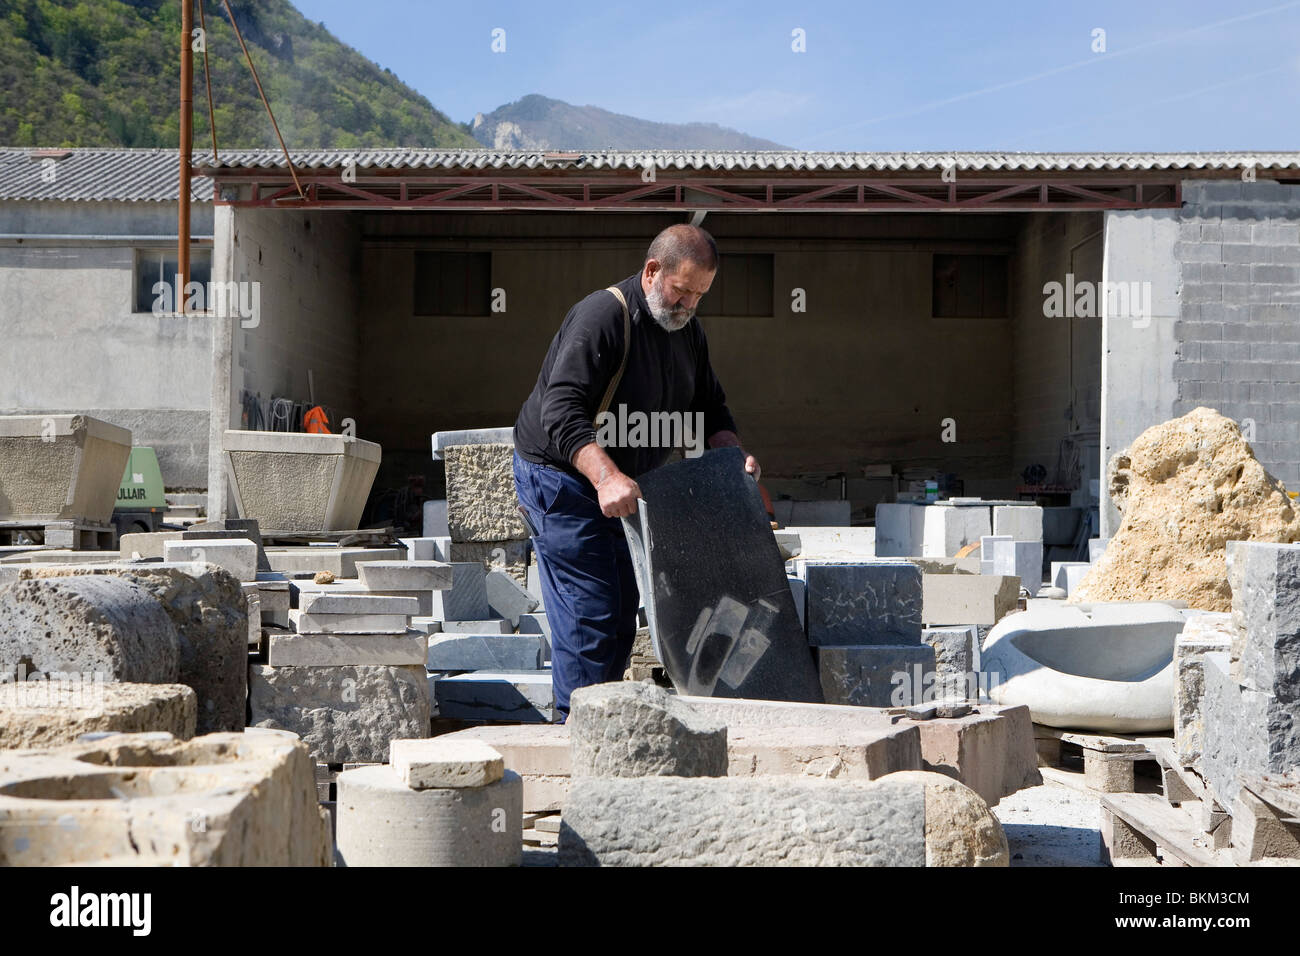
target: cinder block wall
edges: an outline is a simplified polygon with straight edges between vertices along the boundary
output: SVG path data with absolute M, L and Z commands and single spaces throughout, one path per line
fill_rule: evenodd
M 1177 356 L 1173 369 L 1178 392 L 1173 414 L 1180 415 L 1200 405 L 1212 407 L 1235 420 L 1254 419 L 1255 437 L 1252 447 L 1265 468 L 1293 490 L 1300 490 L 1300 186 L 1258 181 L 1185 182 L 1175 255 L 1181 271 L 1180 314 L 1176 324 Z

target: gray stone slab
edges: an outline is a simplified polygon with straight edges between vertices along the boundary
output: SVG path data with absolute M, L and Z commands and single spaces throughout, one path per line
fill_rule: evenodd
M 1272 544 L 1248 542 L 1238 546 L 1237 559 L 1243 560 L 1240 595 L 1234 592 L 1234 605 L 1240 613 L 1244 628 L 1233 648 L 1234 674 L 1245 688 L 1271 695 L 1283 704 L 1294 704 L 1300 720 L 1300 544 Z
M 510 622 L 512 626 L 517 626 L 520 615 L 536 610 L 539 602 L 509 574 L 501 570 L 490 570 L 485 577 L 485 588 L 489 606 L 496 615 Z
M 441 671 L 512 670 L 537 670 L 541 668 L 545 640 L 542 635 L 504 634 L 475 634 L 452 633 L 433 636 L 429 639 L 426 663 L 428 669 Z
M 433 592 L 429 616 L 448 622 L 462 620 L 476 621 L 492 618 L 492 612 L 487 598 L 486 581 L 487 570 L 484 565 L 474 562 L 457 562 L 449 566 L 453 569 L 452 588 Z
M 299 601 L 299 610 L 314 617 L 334 615 L 379 615 L 418 616 L 419 601 L 416 597 L 380 595 L 366 592 L 339 592 L 311 591 L 301 594 Z
M 926 644 L 913 645 L 823 646 L 817 650 L 822 689 L 826 703 L 833 704 L 878 707 L 908 706 L 928 701 L 915 699 L 916 675 L 936 675 L 927 685 L 933 689 L 937 684 L 934 648 Z
M 404 634 L 408 626 L 408 619 L 406 615 L 370 614 L 314 614 L 295 609 L 289 612 L 290 624 L 298 634 Z
M 193 524 L 181 532 L 181 540 L 188 540 L 193 536 L 205 536 L 215 534 L 219 536 L 242 536 L 256 545 L 258 549 L 257 568 L 259 572 L 266 572 L 271 570 L 262 542 L 258 520 L 249 518 L 229 518 L 219 521 L 206 521 Z
M 510 621 L 498 618 L 490 618 L 482 620 L 450 620 L 442 622 L 441 631 L 445 633 L 490 634 L 510 634 L 514 632 Z
M 431 681 L 439 717 L 480 721 L 500 721 L 524 723 L 551 722 L 554 718 L 554 698 L 550 671 L 486 671 L 439 678 Z
M 936 679 L 946 688 L 960 688 L 963 697 L 970 683 L 970 675 L 976 675 L 977 684 L 980 667 L 980 647 L 978 634 L 975 626 L 928 628 L 922 631 L 922 642 L 934 648 Z
M 655 652 L 680 692 L 707 696 L 742 697 L 820 702 L 821 696 L 815 667 L 793 602 L 784 567 L 755 481 L 744 472 L 742 451 L 725 447 L 655 469 L 637 477 L 644 499 L 635 515 L 623 521 L 646 609 Z
M 802 575 L 807 585 L 807 626 L 809 643 L 815 646 L 880 644 L 885 645 L 916 644 L 920 642 L 922 626 L 922 570 L 908 562 L 843 563 L 805 562 Z
M 238 540 L 211 538 L 164 542 L 163 548 L 164 560 L 170 562 L 184 562 L 197 561 L 214 564 L 227 570 L 240 581 L 255 581 L 258 570 L 258 547 L 241 536 Z
M 271 635 L 269 639 L 268 661 L 271 666 L 412 665 L 425 663 L 428 636 L 415 631 L 402 635 L 339 635 L 297 634 Z
M 423 591 L 448 589 L 453 586 L 453 566 L 446 563 L 434 561 L 358 561 L 357 566 L 357 575 L 360 582 L 365 588 L 375 591 Z
M 252 726 L 292 731 L 302 737 L 317 763 L 381 763 L 388 759 L 390 740 L 405 738 L 428 738 L 430 730 L 430 706 L 428 681 L 424 665 L 385 666 L 365 665 L 329 667 L 274 667 L 256 664 L 249 666 L 249 705 Z
M 790 776 L 761 778 L 663 777 L 638 778 L 590 777 L 573 780 L 564 806 L 559 839 L 559 861 L 562 866 L 924 866 L 926 862 L 926 787 L 912 781 L 886 779 L 862 784 Z
M 1174 746 L 1183 766 L 1191 766 L 1201 756 L 1203 741 L 1203 700 L 1205 689 L 1204 658 L 1207 653 L 1231 653 L 1232 627 L 1229 613 L 1199 612 L 1190 616 L 1181 634 L 1175 639 L 1174 656 L 1175 681 L 1174 690 Z

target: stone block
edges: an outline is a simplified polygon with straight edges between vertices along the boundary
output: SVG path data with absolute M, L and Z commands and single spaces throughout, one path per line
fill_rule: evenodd
M 185 562 L 196 561 L 214 564 L 227 570 L 241 582 L 256 580 L 258 547 L 241 536 L 230 538 L 194 538 L 187 540 L 166 541 L 163 545 L 164 560 L 171 562 Z
M 394 738 L 427 738 L 430 726 L 430 700 L 427 674 L 423 665 L 384 666 L 364 665 L 330 667 L 273 667 L 254 664 L 249 667 L 249 706 L 253 725 L 297 733 L 307 744 L 317 763 L 380 762 L 387 759 L 389 743 Z
M 1091 568 L 1091 564 L 1087 562 L 1073 562 L 1051 561 L 1050 580 L 1053 586 L 1063 589 L 1067 595 L 1078 585 L 1082 578 Z
M 650 683 L 616 682 L 580 688 L 573 692 L 568 720 L 572 750 L 572 776 L 594 776 L 642 777 L 647 776 L 726 776 L 728 766 L 726 725 L 699 713 Z
M 922 582 L 923 599 L 922 620 L 927 626 L 968 625 L 992 626 L 1017 607 L 1021 583 L 1019 577 L 994 575 L 924 574 Z
M 414 631 L 400 635 L 392 634 L 272 634 L 269 638 L 268 662 L 272 667 L 291 666 L 327 667 L 354 665 L 423 665 L 426 659 L 428 639 L 427 635 Z
M 263 532 L 313 533 L 356 530 L 383 453 L 380 445 L 348 435 L 226 430 L 222 438 L 238 515 L 258 521 Z
M 537 611 L 545 611 L 543 594 L 540 577 L 540 568 L 536 563 L 528 564 L 526 586 L 529 591 L 538 601 Z
M 299 600 L 299 610 L 314 617 L 331 616 L 376 615 L 406 617 L 417 616 L 420 602 L 415 597 L 379 595 L 365 592 L 306 591 L 301 594 Z
M 99 865 L 122 866 L 329 866 L 332 857 L 328 817 L 317 801 L 313 765 L 303 744 L 283 734 L 252 730 L 241 733 L 216 733 L 182 742 L 165 733 L 116 734 L 50 749 L 0 751 L 0 862 L 18 866 Z M 50 825 L 57 807 L 58 826 Z
M 1017 541 L 1043 541 L 1043 509 L 1038 505 L 996 505 L 992 507 L 992 535 L 997 536 L 1008 536 Z
M 117 491 L 130 456 L 132 441 L 130 430 L 81 414 L 0 416 L 0 520 L 30 519 L 43 520 L 77 519 L 103 522 L 110 520 L 116 501 Z
M 163 559 L 164 542 L 181 540 L 182 531 L 162 531 L 164 532 L 130 533 L 121 535 L 119 539 L 119 553 L 123 560 L 136 559 Z
M 788 576 L 788 580 L 792 597 L 801 628 L 807 633 L 807 586 L 804 580 L 796 576 Z
M 550 671 L 480 671 L 431 680 L 439 717 L 467 720 L 488 720 L 522 722 L 549 722 L 554 719 L 554 698 Z
M 901 502 L 899 503 L 878 503 L 875 508 L 875 552 L 877 557 L 904 557 L 920 554 L 921 550 L 919 537 L 915 532 L 920 530 L 920 516 L 916 517 L 916 529 L 912 528 L 914 514 L 921 506 Z
M 1208 653 L 1229 653 L 1233 634 L 1230 614 L 1217 612 L 1198 612 L 1190 616 L 1182 632 L 1175 640 L 1174 655 L 1175 680 L 1174 687 L 1174 747 L 1183 767 L 1192 766 L 1201 756 L 1203 736 L 1204 657 Z
M 910 685 L 912 667 L 919 665 L 928 671 L 935 668 L 935 650 L 927 644 L 907 645 L 823 646 L 817 649 L 820 678 L 824 699 L 830 704 L 876 707 L 900 706 L 895 692 Z
M 919 568 L 907 562 L 878 562 L 855 564 L 808 562 L 803 565 L 803 578 L 807 586 L 807 630 L 809 643 L 816 646 L 881 644 L 886 645 L 914 644 L 920 641 L 922 604 L 922 574 Z
M 523 806 L 525 812 L 551 812 L 562 809 L 570 782 L 570 745 L 567 725 L 542 724 L 490 724 L 469 728 L 440 736 L 442 740 L 470 740 L 485 743 L 502 755 L 506 769 L 519 774 L 523 781 Z
M 354 634 L 373 635 L 382 634 L 397 635 L 404 634 L 408 628 L 406 615 L 370 614 L 313 614 L 296 609 L 289 612 L 290 624 L 298 634 Z
M 449 539 L 444 553 L 448 556 L 440 559 L 453 563 L 478 562 L 488 570 L 502 570 L 513 578 L 522 586 L 527 586 L 527 570 L 531 540 L 516 540 L 473 542 L 454 542 Z
M 852 514 L 852 502 L 843 499 L 801 500 L 779 499 L 773 502 L 774 516 L 781 526 L 826 527 L 848 527 Z
M 451 589 L 432 592 L 431 616 L 446 622 L 487 620 L 493 616 L 488 600 L 486 586 L 486 568 L 481 564 L 470 562 L 458 562 L 451 565 L 453 572 Z
M 1247 689 L 1272 696 L 1281 704 L 1291 704 L 1300 724 L 1300 544 L 1274 544 L 1248 542 L 1238 547 L 1236 559 L 1240 563 L 1241 587 L 1234 591 L 1234 608 L 1239 610 L 1243 626 L 1233 646 L 1233 676 Z
M 260 572 L 270 571 L 270 567 L 264 550 L 258 520 L 247 518 L 227 518 L 215 521 L 204 521 L 192 524 L 182 531 L 180 540 L 190 540 L 206 538 L 222 538 L 233 539 L 242 538 L 254 544 L 257 549 L 257 567 Z
M 953 556 L 965 546 L 979 541 L 981 537 L 991 534 L 990 507 L 980 505 L 970 506 L 936 505 L 919 506 L 922 521 L 921 548 L 919 555 L 925 557 Z
M 1232 850 L 1234 862 L 1240 866 L 1269 862 L 1286 862 L 1293 865 L 1300 860 L 1300 822 L 1285 816 L 1260 799 L 1247 788 L 1242 787 L 1233 801 L 1232 814 Z
M 529 535 L 519 515 L 513 475 L 513 444 L 451 445 L 445 451 L 449 535 L 455 541 L 497 541 L 526 539 Z
M 410 625 L 411 629 L 417 630 L 427 635 L 442 633 L 443 629 L 443 622 L 430 617 L 420 616 L 416 616 L 411 619 Z
M 922 631 L 922 642 L 934 648 L 936 684 L 950 692 L 944 692 L 943 697 L 968 697 L 971 675 L 977 675 L 980 669 L 980 650 L 978 634 L 974 626 L 927 628 Z
M 423 524 L 422 529 L 424 536 L 448 540 L 447 504 L 445 499 L 426 500 L 423 505 Z M 438 557 L 437 560 L 451 560 L 446 557 Z
M 177 683 L 180 671 L 179 636 L 164 606 L 146 590 L 127 578 L 104 575 L 39 577 L 18 581 L 0 588 L 0 671 L 24 680 L 29 671 L 68 674 L 66 679 L 164 683 Z
M 545 638 L 541 635 L 443 633 L 428 640 L 426 667 L 434 671 L 534 671 L 542 668 Z
M 797 553 L 806 559 L 830 559 L 854 561 L 870 560 L 876 556 L 876 529 L 872 527 L 834 527 L 790 526 L 777 533 L 793 540 Z
M 197 716 L 197 698 L 192 688 L 182 684 L 158 684 L 73 680 L 11 681 L 0 675 L 0 749 L 43 748 L 74 742 L 82 733 L 104 733 L 166 732 L 186 741 L 194 736 Z
M 510 621 L 497 618 L 491 618 L 482 620 L 450 620 L 442 622 L 441 632 L 449 634 L 475 634 L 479 635 L 494 634 L 506 635 L 515 632 Z
M 327 571 L 340 579 L 358 578 L 358 564 L 362 562 L 405 561 L 405 550 L 400 548 L 333 547 L 295 546 L 289 547 L 267 548 L 266 553 L 271 570 L 284 573 L 294 573 Z
M 993 541 L 993 575 L 1018 577 L 1022 587 L 1026 589 L 1031 597 L 1036 595 L 1042 584 L 1043 545 L 1041 541 Z
M 449 589 L 453 587 L 453 565 L 434 561 L 364 561 L 357 564 L 357 574 L 362 586 L 373 591 L 424 591 Z
M 445 559 L 439 556 L 438 540 L 437 536 L 399 538 L 400 542 L 407 547 L 407 560 L 420 561 L 444 561 Z
M 174 626 L 178 642 L 179 667 L 174 677 L 160 679 L 191 685 L 198 697 L 197 733 L 243 730 L 247 693 L 248 618 L 247 602 L 239 582 L 227 571 L 214 565 L 195 563 L 146 563 L 57 568 L 30 567 L 19 572 L 23 579 L 62 578 L 85 575 L 121 577 L 144 589 L 161 605 Z M 164 663 L 169 652 L 158 648 L 155 663 Z M 5 660 L 0 650 L 0 666 Z
M 973 790 L 990 806 L 996 805 L 1001 799 L 1023 789 L 1040 785 L 1043 781 L 1037 767 L 1037 751 L 1030 711 L 1024 705 L 1008 706 L 980 703 L 975 711 L 958 718 L 941 718 L 918 721 L 902 718 L 896 725 L 899 731 L 913 725 L 919 731 L 923 769 L 952 777 Z
M 522 782 L 517 774 L 506 772 L 501 779 L 481 787 L 413 789 L 405 784 L 389 765 L 347 770 L 338 776 L 337 837 L 339 866 L 356 867 L 496 867 L 522 864 Z
M 1109 539 L 1095 538 L 1088 539 L 1088 559 L 1090 563 L 1096 563 L 1101 557 L 1105 550 Z
M 505 767 L 502 754 L 481 741 L 463 739 L 454 740 L 443 737 L 428 739 L 403 739 L 391 741 L 389 764 L 398 777 L 411 789 L 420 790 L 439 788 L 474 788 L 486 786 L 503 779 Z
M 550 634 L 550 626 L 548 616 L 543 612 L 538 611 L 521 615 L 517 631 L 521 634 L 544 634 L 549 640 Z
M 945 777 L 905 771 L 875 782 L 848 783 L 804 777 L 734 778 L 583 778 L 574 780 L 562 817 L 558 853 L 561 866 L 835 866 L 1008 865 L 1006 840 L 1000 825 L 976 795 Z
M 492 570 L 487 572 L 484 583 L 488 603 L 493 613 L 510 622 L 512 626 L 517 626 L 520 615 L 536 610 L 539 602 L 521 585 L 512 576 L 501 570 Z

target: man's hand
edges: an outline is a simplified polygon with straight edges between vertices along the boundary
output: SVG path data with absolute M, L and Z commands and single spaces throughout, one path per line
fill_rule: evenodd
M 618 469 L 612 460 L 595 441 L 577 450 L 571 462 L 590 481 L 597 492 L 602 514 L 608 517 L 626 517 L 635 513 L 641 492 L 636 482 Z
M 712 449 L 727 447 L 742 447 L 738 436 L 732 431 L 724 430 L 716 433 L 707 439 L 708 446 Z M 758 481 L 761 477 L 761 469 L 755 457 L 751 455 L 746 454 L 744 466 L 746 472 L 751 475 Z

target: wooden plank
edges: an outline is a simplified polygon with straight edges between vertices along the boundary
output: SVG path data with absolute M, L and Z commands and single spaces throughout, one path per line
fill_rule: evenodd
M 1033 730 L 1036 738 L 1052 738 L 1077 745 L 1087 749 L 1107 753 L 1127 753 L 1147 751 L 1146 745 L 1132 737 L 1120 736 L 1110 736 L 1098 734 L 1077 732 L 1035 724 Z
M 1217 806 L 1213 796 L 1199 776 L 1189 768 L 1183 767 L 1175 752 L 1171 740 L 1163 739 L 1147 740 L 1148 747 L 1166 769 L 1175 773 L 1186 787 L 1191 790 L 1195 798 L 1210 806 Z
M 1206 845 L 1208 838 L 1193 826 L 1189 814 L 1172 807 L 1158 794 L 1115 793 L 1101 795 L 1102 806 L 1124 820 L 1129 826 L 1143 834 L 1171 854 L 1191 866 L 1219 866 L 1229 862 Z

